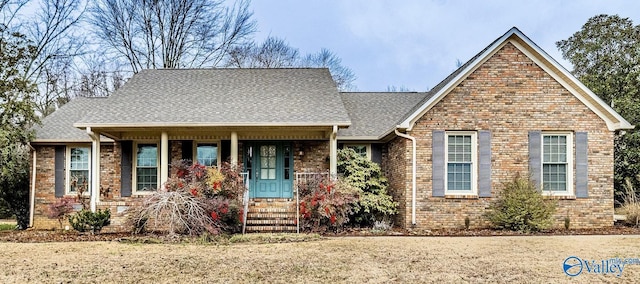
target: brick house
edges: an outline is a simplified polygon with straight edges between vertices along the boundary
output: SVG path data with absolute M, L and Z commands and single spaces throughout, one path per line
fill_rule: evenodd
M 461 228 L 468 216 L 472 227 L 487 226 L 482 216 L 490 202 L 500 194 L 501 185 L 517 175 L 529 175 L 547 197 L 559 200 L 555 226 L 561 227 L 563 218 L 569 217 L 574 228 L 606 227 L 613 225 L 613 160 L 615 131 L 634 128 L 516 28 L 512 28 L 428 92 L 386 93 L 339 92 L 327 69 L 223 69 L 145 70 L 135 75 L 120 89 L 108 98 L 76 98 L 46 118 L 31 145 L 33 149 L 31 198 L 32 226 L 48 228 L 56 224 L 45 216 L 48 204 L 65 195 L 75 195 L 74 180 L 82 180 L 101 191 L 90 194 L 91 209 L 110 208 L 117 218 L 129 206 L 160 187 L 170 174 L 169 163 L 176 159 L 192 159 L 213 167 L 225 159 L 244 166 L 252 206 L 276 207 L 283 202 L 287 207 L 295 201 L 295 180 L 305 173 L 336 172 L 336 153 L 338 148 L 351 147 L 381 165 L 390 182 L 390 190 L 400 205 L 396 225 L 417 229 Z

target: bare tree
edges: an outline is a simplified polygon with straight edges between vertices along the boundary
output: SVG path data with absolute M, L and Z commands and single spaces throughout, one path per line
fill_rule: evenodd
M 274 37 L 268 37 L 262 44 L 258 45 L 252 42 L 245 45 L 234 48 L 230 53 L 225 64 L 227 67 L 250 68 L 277 68 L 290 67 L 299 65 L 300 58 L 298 49 L 291 47 L 282 39 Z
M 125 81 L 125 77 L 122 71 L 114 71 L 107 69 L 112 66 L 112 64 L 108 64 L 104 57 L 98 54 L 95 54 L 84 59 L 83 64 L 84 68 L 80 72 L 79 78 L 73 92 L 74 97 L 107 97 L 123 85 Z
M 6 27 L 10 26 L 13 20 L 18 14 L 19 10 L 25 6 L 30 0 L 0 0 L 0 26 L 4 26 Z
M 329 69 L 336 84 L 341 91 L 355 90 L 353 83 L 357 77 L 354 74 L 351 69 L 342 65 L 342 60 L 335 54 L 328 49 L 322 48 L 321 51 L 315 54 L 311 54 L 307 55 L 302 66 L 309 67 L 320 67 Z
M 84 42 L 81 35 L 75 31 L 82 18 L 84 10 L 84 0 L 39 0 L 34 5 L 35 9 L 22 9 L 30 1 L 26 0 L 0 0 L 0 15 L 4 23 L 10 30 L 19 32 L 25 35 L 32 47 L 30 60 L 26 66 L 22 75 L 25 79 L 36 83 L 38 88 L 38 94 L 33 98 L 36 104 L 36 110 L 40 115 L 45 116 L 55 110 L 60 103 L 68 101 L 70 92 L 74 83 L 75 73 L 72 69 L 74 65 L 75 58 L 81 53 Z
M 386 89 L 386 92 L 412 92 L 412 90 L 407 87 L 403 85 L 402 85 L 398 87 L 394 85 L 388 85 Z
M 217 66 L 230 50 L 242 43 L 255 31 L 256 23 L 251 19 L 252 13 L 249 9 L 249 0 L 240 0 L 230 7 L 225 6 L 222 1 L 200 0 L 97 0 L 92 7 L 90 21 L 100 42 L 101 46 L 128 64 L 134 73 L 146 68 L 181 68 Z
M 275 37 L 268 37 L 262 44 L 257 45 L 253 42 L 234 48 L 229 54 L 224 65 L 228 67 L 249 68 L 270 68 L 303 67 L 328 68 L 338 88 L 343 91 L 356 89 L 353 83 L 356 77 L 350 69 L 342 65 L 339 57 L 327 49 L 322 49 L 317 53 L 311 54 L 301 57 L 297 48 L 292 47 L 282 39 Z

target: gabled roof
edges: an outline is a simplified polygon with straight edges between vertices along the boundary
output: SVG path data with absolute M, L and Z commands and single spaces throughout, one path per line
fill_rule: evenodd
M 348 128 L 340 129 L 338 133 L 339 139 L 365 140 L 376 140 L 381 139 L 384 134 L 390 130 L 394 129 L 397 124 L 405 115 L 410 110 L 428 94 L 423 92 L 345 92 L 341 94 L 343 102 L 351 119 L 352 125 Z
M 97 106 L 106 100 L 106 98 L 89 98 L 79 97 L 73 99 L 51 114 L 47 116 L 42 120 L 42 124 L 33 128 L 36 132 L 36 137 L 32 143 L 52 142 L 50 143 L 61 142 L 79 142 L 77 143 L 92 142 L 86 131 L 73 127 L 73 123 L 77 121 L 93 110 Z M 102 136 L 100 141 L 113 141 L 106 137 Z
M 344 127 L 350 125 L 350 120 L 328 69 L 306 68 L 290 68 L 286 69 L 174 69 L 144 70 L 133 76 L 127 83 L 93 111 L 77 121 L 73 126 L 80 127 L 152 127 L 156 126 L 169 127 L 194 126 L 325 126 L 336 125 Z
M 427 97 L 414 108 L 397 126 L 397 128 L 411 130 L 417 120 L 434 106 L 455 87 L 499 50 L 507 43 L 511 43 L 544 70 L 571 93 L 601 118 L 605 121 L 609 130 L 612 131 L 623 129 L 633 129 L 632 125 L 605 103 L 556 61 L 515 27 L 514 27 L 506 33 L 488 46 L 431 90 L 432 96 Z

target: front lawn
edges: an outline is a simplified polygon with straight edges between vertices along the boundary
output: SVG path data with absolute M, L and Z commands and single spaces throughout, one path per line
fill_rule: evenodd
M 315 282 L 327 283 L 444 282 L 485 282 L 489 283 L 522 282 L 564 282 L 571 279 L 563 272 L 563 262 L 569 255 L 596 261 L 613 258 L 640 258 L 640 235 L 611 236 L 516 236 L 494 237 L 341 237 L 290 243 L 256 243 L 251 241 L 240 243 L 207 245 L 187 243 L 171 244 L 146 244 L 116 242 L 16 243 L 0 243 L 0 283 L 22 283 L 27 282 L 128 283 L 243 282 L 292 283 Z M 583 273 L 574 279 L 580 282 L 633 282 L 640 278 L 640 265 L 627 265 L 621 276 Z

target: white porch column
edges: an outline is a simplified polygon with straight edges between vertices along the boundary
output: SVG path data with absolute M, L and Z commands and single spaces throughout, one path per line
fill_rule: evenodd
M 332 179 L 336 179 L 337 177 L 337 132 L 338 128 L 336 124 L 335 126 L 334 124 L 332 132 L 330 136 L 330 174 Z
M 169 147 L 168 136 L 167 132 L 162 132 L 161 135 L 160 152 L 161 150 L 160 165 L 160 186 L 164 185 L 168 179 L 169 175 L 169 167 L 168 163 L 169 159 Z
M 97 132 L 93 132 L 88 126 L 87 131 L 92 140 L 91 159 L 91 177 L 90 200 L 90 208 L 93 213 L 97 210 L 97 203 L 99 202 L 100 190 L 100 134 Z
M 235 168 L 238 164 L 238 137 L 237 132 L 233 131 L 235 132 L 231 132 L 231 143 L 230 147 L 231 157 L 231 166 Z

